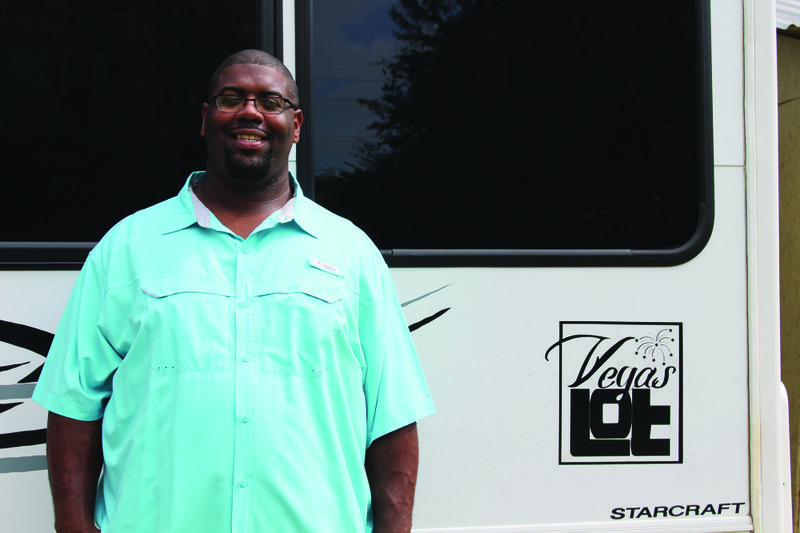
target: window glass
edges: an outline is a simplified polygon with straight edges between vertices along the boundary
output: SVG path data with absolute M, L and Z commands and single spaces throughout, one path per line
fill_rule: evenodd
M 313 89 L 315 190 L 317 201 L 360 225 L 382 249 L 506 249 L 583 250 L 674 249 L 685 245 L 700 230 L 708 188 L 710 154 L 705 150 L 710 111 L 700 103 L 709 90 L 703 84 L 703 49 L 696 36 L 703 23 L 693 0 L 546 1 L 514 0 L 346 0 L 313 3 Z
M 3 189 L 0 199 L 0 241 L 96 241 L 114 224 L 129 213 L 175 195 L 190 172 L 205 167 L 205 146 L 199 134 L 201 104 L 205 99 L 209 77 L 222 59 L 235 50 L 256 47 L 255 0 L 140 0 L 133 2 L 38 0 L 3 0 L 0 4 L 0 89 L 3 93 L 3 126 L 0 130 L 0 155 L 5 167 Z

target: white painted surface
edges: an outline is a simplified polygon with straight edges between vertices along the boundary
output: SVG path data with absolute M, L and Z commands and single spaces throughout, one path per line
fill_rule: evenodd
M 422 530 L 433 528 L 545 525 L 606 522 L 607 528 L 641 527 L 641 520 L 610 520 L 612 509 L 618 508 L 749 502 L 748 382 L 745 232 L 744 219 L 744 177 L 742 168 L 718 167 L 717 222 L 710 244 L 694 261 L 678 267 L 650 269 L 395 269 L 394 276 L 403 302 L 445 286 L 433 296 L 405 307 L 409 324 L 444 308 L 451 308 L 441 318 L 415 332 L 415 340 L 437 404 L 438 414 L 420 423 L 423 453 L 414 524 Z M 558 340 L 559 321 L 681 322 L 683 326 L 683 464 L 559 465 L 559 373 L 557 357 L 545 361 L 545 351 Z M 739 518 L 747 515 L 744 505 Z

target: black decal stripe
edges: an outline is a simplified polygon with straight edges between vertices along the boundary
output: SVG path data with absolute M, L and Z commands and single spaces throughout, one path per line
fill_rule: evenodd
M 432 315 L 417 322 L 409 326 L 409 330 L 412 332 L 421 327 L 426 325 L 435 320 L 451 309 L 449 308 L 445 308 Z
M 42 364 L 32 372 L 20 380 L 19 381 L 20 384 L 27 383 L 33 383 L 37 382 L 42 370 Z
M 4 412 L 8 410 L 13 409 L 12 408 L 22 404 L 24 402 L 13 402 L 15 403 L 5 404 L 0 404 L 0 413 Z
M 0 366 L 0 372 L 11 370 L 17 368 L 26 364 L 28 364 L 28 362 L 22 362 L 24 363 L 19 363 L 10 365 Z
M 41 429 L 37 430 L 33 430 L 10 433 L 0 434 L 0 449 L 13 448 L 17 447 L 34 445 L 46 443 L 46 429 Z
M 31 351 L 40 355 L 46 357 L 54 336 L 53 334 L 33 327 L 1 320 L 0 321 L 0 342 L 6 343 L 12 345 Z M 38 379 L 41 372 L 42 365 L 38 365 L 33 371 L 17 382 L 20 383 L 35 383 Z M 0 368 L 0 370 L 9 370 L 14 366 Z
M 0 320 L 0 341 L 29 350 L 42 356 L 46 357 L 54 336 L 52 333 L 28 326 Z

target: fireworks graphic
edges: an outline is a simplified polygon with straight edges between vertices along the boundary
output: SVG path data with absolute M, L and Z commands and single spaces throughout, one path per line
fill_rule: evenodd
M 666 365 L 667 357 L 673 357 L 671 345 L 675 340 L 672 334 L 673 330 L 670 328 L 660 330 L 656 336 L 644 336 L 634 340 L 637 344 L 635 355 L 641 355 L 643 359 L 651 358 L 654 363 L 660 357 L 662 365 Z

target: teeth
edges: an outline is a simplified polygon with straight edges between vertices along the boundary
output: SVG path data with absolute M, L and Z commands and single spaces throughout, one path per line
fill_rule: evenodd
M 254 135 L 242 134 L 238 134 L 236 139 L 254 142 L 261 141 L 261 137 L 256 136 Z

